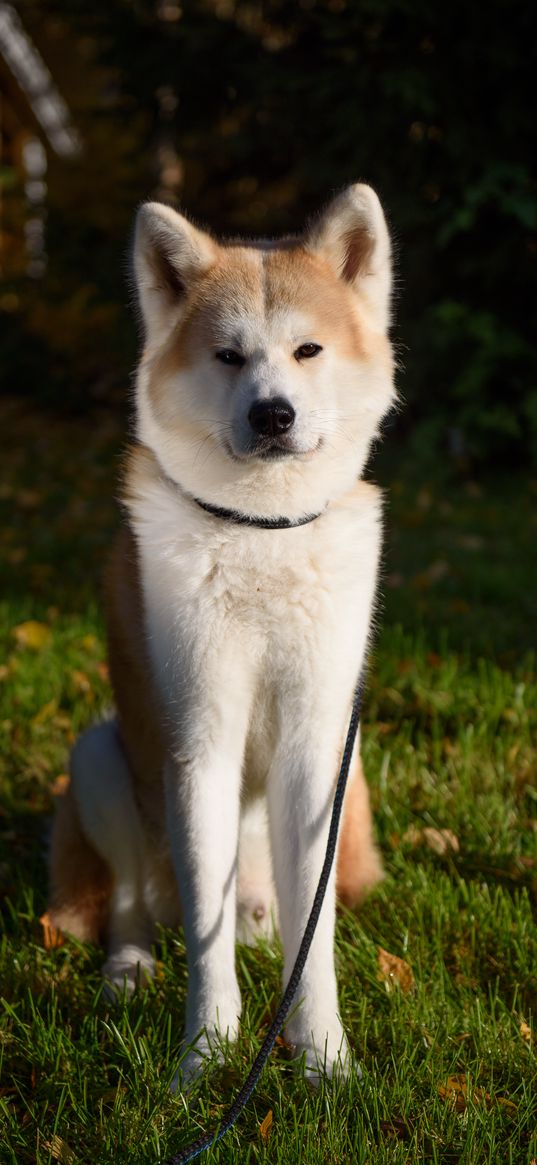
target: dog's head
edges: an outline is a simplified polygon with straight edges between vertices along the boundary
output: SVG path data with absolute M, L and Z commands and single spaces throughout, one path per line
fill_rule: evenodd
M 391 280 L 390 241 L 379 200 L 369 186 L 355 185 L 343 192 L 301 236 L 274 242 L 219 242 L 168 207 L 151 202 L 141 207 L 136 225 L 134 268 L 146 340 L 137 382 L 138 438 L 152 449 L 167 474 L 184 488 L 204 500 L 261 514 L 297 516 L 311 511 L 349 488 L 363 469 L 370 444 L 394 398 L 392 353 L 388 338 Z

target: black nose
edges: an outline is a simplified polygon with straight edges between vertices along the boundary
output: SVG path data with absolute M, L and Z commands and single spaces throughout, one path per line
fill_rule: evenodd
M 270 399 L 256 402 L 250 409 L 248 416 L 252 428 L 258 435 L 274 437 L 286 432 L 292 427 L 295 419 L 295 412 L 290 403 L 284 397 L 275 397 Z

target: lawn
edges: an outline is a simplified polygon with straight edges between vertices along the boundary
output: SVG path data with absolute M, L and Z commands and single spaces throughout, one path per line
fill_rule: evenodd
M 537 1010 L 537 903 L 536 668 L 537 482 L 414 481 L 403 460 L 393 466 L 387 442 L 374 475 L 389 486 L 387 546 L 381 604 L 364 716 L 364 755 L 387 877 L 358 915 L 341 914 L 337 938 L 342 1013 L 363 1071 L 346 1085 L 312 1092 L 294 1074 L 278 1046 L 246 1111 L 224 1142 L 202 1158 L 209 1162 L 296 1163 L 528 1165 L 537 1159 L 536 1073 L 534 1027 Z M 241 1039 L 223 1067 L 209 1071 L 186 1102 L 167 1091 L 180 1043 L 185 993 L 185 954 L 181 934 L 162 932 L 156 981 L 143 992 L 112 1010 L 102 997 L 99 971 L 103 952 L 71 941 L 56 947 L 41 921 L 46 901 L 45 847 L 52 805 L 64 786 L 69 747 L 78 731 L 110 703 L 99 595 L 100 571 L 117 517 L 112 496 L 123 430 L 112 414 L 67 419 L 11 402 L 2 404 L 2 602 L 0 612 L 0 879 L 4 898 L 1 958 L 0 1081 L 1 1162 L 153 1164 L 218 1122 L 248 1069 L 277 1001 L 281 963 L 278 947 L 237 948 L 245 1008 Z

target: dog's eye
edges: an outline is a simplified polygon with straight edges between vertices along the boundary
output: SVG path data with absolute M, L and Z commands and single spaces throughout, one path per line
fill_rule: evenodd
M 308 342 L 296 349 L 294 353 L 294 358 L 298 361 L 311 358 L 317 355 L 323 350 L 321 345 L 312 342 Z
M 231 349 L 224 349 L 216 352 L 216 359 L 227 365 L 233 365 L 239 367 L 245 364 L 245 358 L 239 353 Z

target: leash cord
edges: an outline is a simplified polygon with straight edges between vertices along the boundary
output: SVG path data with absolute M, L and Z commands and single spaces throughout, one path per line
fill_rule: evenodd
M 223 1119 L 218 1131 L 213 1134 L 205 1134 L 165 1161 L 161 1165 L 186 1165 L 210 1147 L 220 1141 L 234 1124 L 253 1093 L 292 1004 L 309 952 L 321 910 L 336 851 L 338 831 L 350 764 L 359 724 L 364 685 L 364 677 L 362 672 L 355 691 L 349 725 L 333 805 L 325 858 L 309 918 L 291 975 L 277 1011 L 248 1075 L 234 1101 Z

